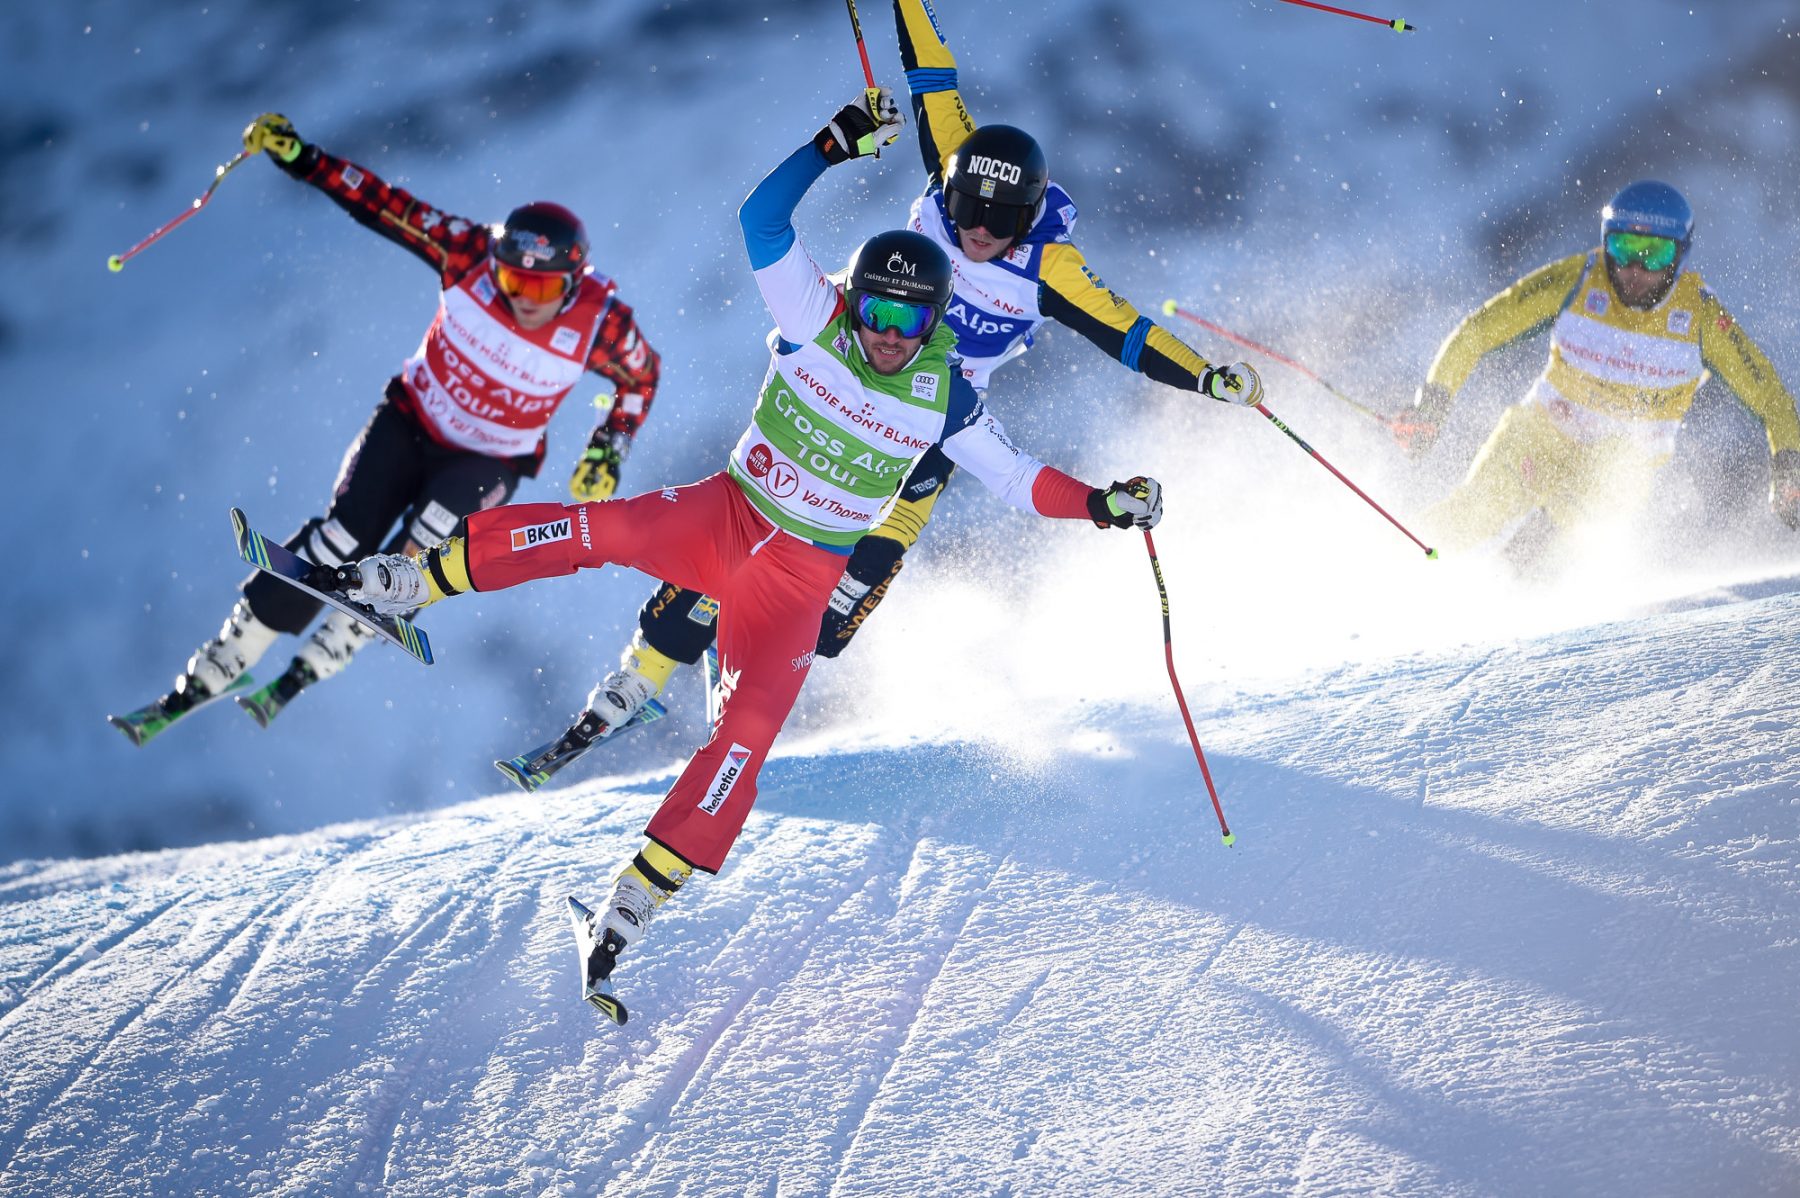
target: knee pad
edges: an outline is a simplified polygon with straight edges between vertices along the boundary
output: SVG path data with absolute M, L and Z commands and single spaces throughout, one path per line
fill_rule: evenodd
M 712 597 L 663 582 L 639 612 L 639 628 L 646 644 L 661 654 L 683 664 L 694 665 L 716 638 L 719 603 Z

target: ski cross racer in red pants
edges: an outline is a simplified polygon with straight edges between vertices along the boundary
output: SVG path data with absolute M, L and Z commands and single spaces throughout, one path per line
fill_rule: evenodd
M 954 297 L 943 318 L 955 331 L 962 373 L 982 396 L 996 371 L 1025 353 L 1052 322 L 1076 333 L 1123 367 L 1176 390 L 1238 405 L 1254 405 L 1264 398 L 1260 378 L 1249 364 L 1214 365 L 1105 284 L 1076 243 L 1077 204 L 1050 176 L 1047 154 L 1028 132 L 1005 124 L 975 125 L 959 86 L 958 65 L 926 0 L 893 0 L 894 19 L 926 176 L 926 189 L 912 202 L 907 226 L 939 243 L 952 262 Z M 679 667 L 698 663 L 715 638 L 719 599 L 666 581 L 660 582 L 640 609 L 638 626 L 614 669 L 595 685 L 564 737 L 563 744 L 594 744 L 625 728 L 653 697 L 661 696 Z M 815 649 L 821 658 L 837 658 L 896 583 L 905 556 L 921 538 L 956 468 L 935 450 L 920 458 L 882 522 L 857 544 L 823 616 Z M 552 771 L 569 759 L 556 750 L 521 762 Z M 540 785 L 527 770 L 512 776 L 523 785 Z
M 798 202 L 829 165 L 872 153 L 897 133 L 902 117 L 884 88 L 872 111 L 867 95 L 844 110 L 758 184 L 739 211 L 756 283 L 775 321 L 770 362 L 752 416 L 723 471 L 695 483 L 608 502 L 506 505 L 470 515 L 465 534 L 413 556 L 375 555 L 340 573 L 346 597 L 394 614 L 467 590 L 487 591 L 610 564 L 623 565 L 721 597 L 722 712 L 707 744 L 690 760 L 646 828 L 647 843 L 619 877 L 609 907 L 596 921 L 588 978 L 603 981 L 654 910 L 696 870 L 718 872 L 752 808 L 760 770 L 814 660 L 819 620 L 852 548 L 880 520 L 916 460 L 934 445 L 1011 504 L 1053 518 L 1091 520 L 1104 527 L 1152 527 L 1161 515 L 1161 487 L 1144 477 L 1098 490 L 1038 461 L 1012 444 L 958 368 L 954 333 L 941 318 L 952 293 L 950 261 L 930 239 L 905 229 L 883 232 L 856 249 L 844 285 L 831 280 L 798 238 L 791 219 Z

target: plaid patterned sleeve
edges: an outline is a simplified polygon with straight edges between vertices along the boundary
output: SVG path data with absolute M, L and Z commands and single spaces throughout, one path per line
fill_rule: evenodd
M 646 418 L 654 397 L 660 374 L 660 357 L 643 336 L 630 306 L 615 301 L 606 310 L 601 329 L 587 363 L 589 369 L 612 381 L 617 387 L 614 403 L 604 422 L 607 431 L 635 434 Z
M 297 176 L 325 193 L 358 222 L 411 251 L 438 271 L 441 285 L 448 285 L 482 260 L 487 254 L 491 234 L 486 226 L 435 209 L 356 164 L 323 151 L 307 155 Z

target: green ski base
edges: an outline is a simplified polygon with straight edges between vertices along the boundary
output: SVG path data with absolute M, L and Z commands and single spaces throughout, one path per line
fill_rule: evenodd
M 235 679 L 221 694 L 197 700 L 181 710 L 170 712 L 164 704 L 170 696 L 165 696 L 122 716 L 110 715 L 106 718 L 136 745 L 143 746 L 182 718 L 225 697 L 238 695 L 255 685 L 250 675 L 244 674 Z

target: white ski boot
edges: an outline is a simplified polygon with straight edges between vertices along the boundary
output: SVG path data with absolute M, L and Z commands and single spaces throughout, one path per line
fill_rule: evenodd
M 187 663 L 183 674 L 176 682 L 176 693 L 186 692 L 196 700 L 220 696 L 242 674 L 264 655 L 280 634 L 262 623 L 251 612 L 246 601 L 240 599 L 234 606 L 218 635 L 197 650 Z
M 648 842 L 616 880 L 614 891 L 604 911 L 596 913 L 571 896 L 568 901 L 582 963 L 583 997 L 617 1023 L 625 1023 L 628 1015 L 622 1002 L 613 994 L 610 980 L 624 949 L 641 938 L 655 910 L 684 884 L 694 867 L 677 855 L 653 842 Z
M 345 597 L 384 615 L 404 615 L 431 602 L 435 597 L 424 569 L 416 558 L 402 554 L 381 553 L 369 556 L 354 564 L 360 579 L 359 584 L 342 591 Z
M 341 612 L 332 611 L 296 654 L 295 661 L 304 663 L 312 672 L 307 684 L 330 678 L 343 669 L 357 652 L 376 637 L 376 633 L 363 623 Z
M 628 666 L 614 671 L 597 684 L 588 697 L 585 714 L 590 713 L 604 725 L 604 732 L 615 731 L 624 727 L 659 690 L 655 682 Z M 597 740 L 600 734 L 588 738 Z

